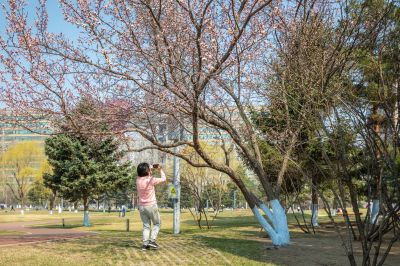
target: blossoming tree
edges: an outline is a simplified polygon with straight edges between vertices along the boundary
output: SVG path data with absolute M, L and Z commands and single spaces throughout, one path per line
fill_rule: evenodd
M 272 50 L 274 32 L 285 27 L 282 11 L 296 13 L 302 1 L 247 0 L 240 1 L 226 0 L 154 0 L 120 1 L 59 0 L 65 21 L 77 27 L 80 33 L 74 39 L 48 31 L 49 23 L 45 0 L 37 6 L 35 23 L 29 23 L 31 17 L 23 0 L 9 0 L 3 11 L 8 21 L 7 36 L 0 37 L 0 76 L 3 101 L 16 112 L 31 116 L 41 115 L 56 123 L 60 117 L 68 119 L 71 128 L 82 133 L 103 134 L 92 130 L 87 124 L 108 122 L 111 134 L 122 135 L 127 132 L 135 132 L 148 140 L 149 145 L 138 150 L 156 149 L 181 158 L 193 166 L 211 168 L 228 175 L 241 191 L 257 219 L 270 237 L 275 246 L 287 245 L 290 240 L 285 211 L 279 201 L 279 187 L 282 181 L 291 149 L 297 137 L 295 128 L 291 125 L 279 136 L 269 136 L 283 142 L 289 139 L 292 144 L 281 152 L 286 156 L 279 175 L 277 185 L 273 187 L 262 162 L 258 140 L 259 134 L 251 119 L 251 113 L 261 109 L 268 104 L 270 95 L 264 79 L 269 70 L 267 62 Z M 268 204 L 255 197 L 232 167 L 228 154 L 232 144 L 252 168 L 264 191 Z M 205 128 L 220 136 L 220 146 L 225 152 L 224 162 L 214 160 L 200 144 Z M 72 110 L 82 97 L 89 97 L 98 103 L 98 115 L 74 114 Z M 191 147 L 202 158 L 202 162 L 194 161 L 182 152 L 184 146 Z M 317 10 L 326 1 L 311 1 Z M 180 131 L 185 137 L 173 137 Z

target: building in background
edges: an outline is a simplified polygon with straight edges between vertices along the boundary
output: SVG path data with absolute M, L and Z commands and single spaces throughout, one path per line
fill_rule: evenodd
M 43 119 L 34 119 L 30 117 L 22 116 L 16 116 L 4 109 L 0 111 L 0 155 L 1 157 L 10 146 L 25 141 L 33 141 L 38 142 L 43 145 L 46 138 L 51 131 L 50 123 Z M 4 167 L 0 166 L 0 203 L 10 204 L 12 201 L 11 194 L 6 187 L 6 184 L 8 180 L 8 171 Z
M 30 117 L 22 116 L 16 116 L 9 112 L 4 110 L 0 110 L 0 133 L 1 149 L 3 150 L 9 146 L 10 144 L 22 141 L 35 141 L 44 142 L 45 139 L 51 131 L 50 125 L 49 121 L 42 119 L 34 119 Z

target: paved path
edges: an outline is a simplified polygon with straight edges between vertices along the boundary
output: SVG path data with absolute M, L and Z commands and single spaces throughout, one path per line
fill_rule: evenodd
M 26 222 L 4 223 L 0 223 L 0 230 L 15 231 L 24 233 L 20 235 L 6 235 L 0 236 L 0 246 L 16 245 L 25 244 L 31 244 L 40 242 L 44 242 L 57 240 L 77 238 L 84 237 L 88 237 L 94 234 L 93 233 L 87 232 L 78 231 L 71 229 L 51 228 L 35 227 L 31 227 L 38 224 L 42 225 L 44 221 L 37 221 L 35 222 Z M 52 224 L 59 223 L 58 221 L 53 221 L 46 224 Z

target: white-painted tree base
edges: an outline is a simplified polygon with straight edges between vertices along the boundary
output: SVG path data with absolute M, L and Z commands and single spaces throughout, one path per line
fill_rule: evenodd
M 89 211 L 84 211 L 84 219 L 83 224 L 84 226 L 88 226 L 90 225 L 89 222 Z
M 290 240 L 290 236 L 287 221 L 286 213 L 277 199 L 270 201 L 271 210 L 265 204 L 261 204 L 260 207 L 266 215 L 268 217 L 269 221 L 262 216 L 257 206 L 252 209 L 255 216 L 270 237 L 274 246 L 285 246 L 289 244 Z
M 374 200 L 373 200 L 370 206 L 370 224 L 375 224 L 377 223 L 377 219 L 379 215 L 380 203 L 381 202 L 377 199 L 376 199 Z
M 312 213 L 311 222 L 314 227 L 318 227 L 319 226 L 318 221 L 318 204 L 312 204 L 311 207 Z

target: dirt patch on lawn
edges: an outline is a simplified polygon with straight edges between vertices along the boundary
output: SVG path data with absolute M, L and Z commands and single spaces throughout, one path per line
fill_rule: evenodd
M 82 232 L 70 229 L 63 229 L 41 227 L 32 227 L 40 222 L 20 222 L 18 223 L 10 223 L 0 224 L 0 231 L 4 233 L 0 237 L 0 246 L 19 245 L 24 244 L 28 244 L 52 241 L 59 240 L 71 239 L 91 236 L 94 233 L 86 232 Z M 11 232 L 19 232 L 14 234 Z

